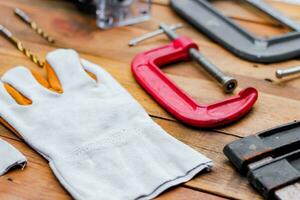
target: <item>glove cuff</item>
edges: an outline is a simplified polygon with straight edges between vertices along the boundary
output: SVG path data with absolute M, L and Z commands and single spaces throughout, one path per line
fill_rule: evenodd
M 158 131 L 156 126 L 152 126 L 151 131 L 145 134 L 134 133 L 131 137 L 114 143 L 110 142 L 105 146 L 105 139 L 99 140 L 92 145 L 85 151 L 80 151 L 80 154 L 65 159 L 57 158 L 53 161 L 50 160 L 50 166 L 59 180 L 75 199 L 80 200 L 100 200 L 98 199 L 113 200 L 152 199 L 170 187 L 174 186 L 192 179 L 195 175 L 201 171 L 212 167 L 212 163 L 209 159 L 185 145 L 159 129 Z M 123 133 L 127 136 L 131 134 Z

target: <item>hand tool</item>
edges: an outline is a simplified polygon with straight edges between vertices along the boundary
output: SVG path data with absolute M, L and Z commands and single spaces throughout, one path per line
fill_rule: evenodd
M 165 25 L 163 23 L 160 27 L 172 40 L 171 44 L 144 52 L 136 56 L 131 63 L 132 69 L 132 73 L 138 82 L 153 98 L 178 119 L 187 124 L 199 127 L 214 127 L 230 123 L 240 118 L 246 114 L 257 100 L 258 94 L 254 88 L 248 88 L 242 91 L 235 97 L 224 101 L 209 105 L 199 104 L 180 89 L 159 69 L 160 66 L 180 61 L 194 59 L 203 65 L 208 72 L 212 74 L 215 78 L 223 84 L 225 91 L 232 91 L 236 86 L 236 80 L 226 76 L 208 61 L 198 51 L 198 46 L 194 42 L 187 38 L 182 36 L 179 37 Z
M 237 86 L 237 80 L 231 77 L 227 76 L 209 61 L 198 51 L 198 47 L 190 47 L 189 50 L 189 56 L 194 60 L 205 70 L 221 84 L 225 93 L 232 93 Z M 164 33 L 169 37 L 169 39 L 173 41 L 179 38 L 180 38 L 172 29 L 174 30 L 181 27 L 179 24 L 170 27 L 162 23 L 161 25 L 160 23 L 160 29 L 146 34 L 141 37 L 133 39 L 129 42 L 129 45 L 132 46 L 136 45 L 137 43 L 155 36 L 159 34 Z
M 90 14 L 96 14 L 97 18 L 97 23 L 98 27 L 102 29 L 106 29 L 117 26 L 121 26 L 130 25 L 142 22 L 150 19 L 150 14 L 151 10 L 152 0 L 96 0 L 98 1 L 92 0 L 73 0 L 77 5 L 80 10 Z
M 19 51 L 20 51 L 33 62 L 37 65 L 37 66 L 42 67 L 44 66 L 44 62 L 38 59 L 38 57 L 32 54 L 28 49 L 24 47 L 23 43 L 15 37 L 13 35 L 7 28 L 1 25 L 0 26 L 0 33 L 13 44 L 14 44 Z
M 51 37 L 40 28 L 37 25 L 25 12 L 18 8 L 16 8 L 14 12 L 20 19 L 27 24 L 37 33 L 43 38 L 50 43 L 54 43 L 55 42 L 53 38 Z
M 247 175 L 249 182 L 267 199 L 275 199 L 285 200 L 298 199 L 300 195 L 300 187 L 299 189 L 300 180 L 300 122 L 295 122 L 281 126 L 259 133 L 255 135 L 246 137 L 233 142 L 225 146 L 224 153 L 236 168 L 242 175 Z M 291 194 L 295 194 L 294 198 L 288 198 Z
M 299 73 L 300 73 L 300 66 L 298 66 L 293 68 L 287 69 L 278 69 L 276 72 L 276 77 L 280 79 L 281 78 L 292 75 Z
M 292 29 L 294 31 L 284 35 L 268 38 L 269 39 L 257 37 L 247 31 L 224 15 L 215 8 L 207 0 L 191 0 L 185 1 L 171 0 L 171 7 L 181 16 L 210 38 L 220 44 L 233 53 L 244 59 L 256 62 L 269 63 L 290 59 L 300 55 L 300 25 L 294 21 L 290 19 L 260 0 L 246 0 L 245 2 L 264 12 L 280 23 Z

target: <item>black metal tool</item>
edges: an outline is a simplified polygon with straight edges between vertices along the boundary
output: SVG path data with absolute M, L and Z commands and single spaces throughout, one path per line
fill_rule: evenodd
M 267 199 L 291 200 L 300 198 L 300 122 L 293 122 L 293 123 L 268 130 L 253 136 L 249 136 L 233 142 L 225 146 L 224 153 L 229 159 L 241 174 L 246 175 L 250 183 Z
M 176 0 L 171 0 L 172 7 L 175 11 L 198 29 L 204 33 L 213 40 L 217 42 L 236 55 L 244 59 L 257 62 L 270 63 L 290 59 L 300 55 L 300 25 L 279 12 L 260 0 L 246 0 L 247 3 L 262 11 L 280 23 L 292 29 L 293 32 L 267 39 L 257 37 L 248 32 L 240 26 L 235 23 L 216 9 L 206 0 L 184 0 L 180 1 Z

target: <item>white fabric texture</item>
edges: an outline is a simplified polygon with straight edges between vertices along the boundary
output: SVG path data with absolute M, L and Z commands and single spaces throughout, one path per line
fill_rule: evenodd
M 153 121 L 139 104 L 102 68 L 79 57 L 75 51 L 60 49 L 48 54 L 46 58 L 58 77 L 63 88 L 62 94 L 51 91 L 43 87 L 35 80 L 30 71 L 23 67 L 17 67 L 5 73 L 2 78 L 0 101 L 1 105 L 0 110 L 1 116 L 20 133 L 26 142 L 47 159 L 54 173 L 61 183 L 76 200 L 116 200 L 151 199 L 170 187 L 187 181 L 202 170 L 211 168 L 212 163 L 209 159 L 172 137 Z M 24 106 L 16 104 L 3 87 L 3 82 L 8 83 L 32 100 L 32 104 Z M 97 81 L 90 77 L 85 70 L 95 74 Z
M 0 139 L 0 176 L 4 175 L 6 173 L 11 169 L 15 167 L 19 167 L 23 168 L 26 166 L 27 160 L 23 154 L 22 154 L 15 148 L 4 140 Z

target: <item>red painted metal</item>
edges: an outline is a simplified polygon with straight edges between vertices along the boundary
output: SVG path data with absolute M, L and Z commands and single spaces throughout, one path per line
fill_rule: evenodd
M 243 90 L 236 96 L 223 101 L 208 105 L 199 104 L 189 96 L 174 83 L 161 71 L 159 67 L 168 64 L 180 61 L 190 60 L 189 53 L 189 48 L 194 48 L 198 49 L 198 46 L 188 38 L 182 36 L 174 40 L 173 40 L 171 44 L 148 51 L 137 55 L 133 60 L 131 65 L 133 74 L 138 83 L 163 107 L 176 118 L 185 123 L 197 127 L 214 127 L 231 123 L 239 119 L 247 113 L 252 108 L 258 97 L 258 93 L 256 89 L 252 88 L 248 88 Z

